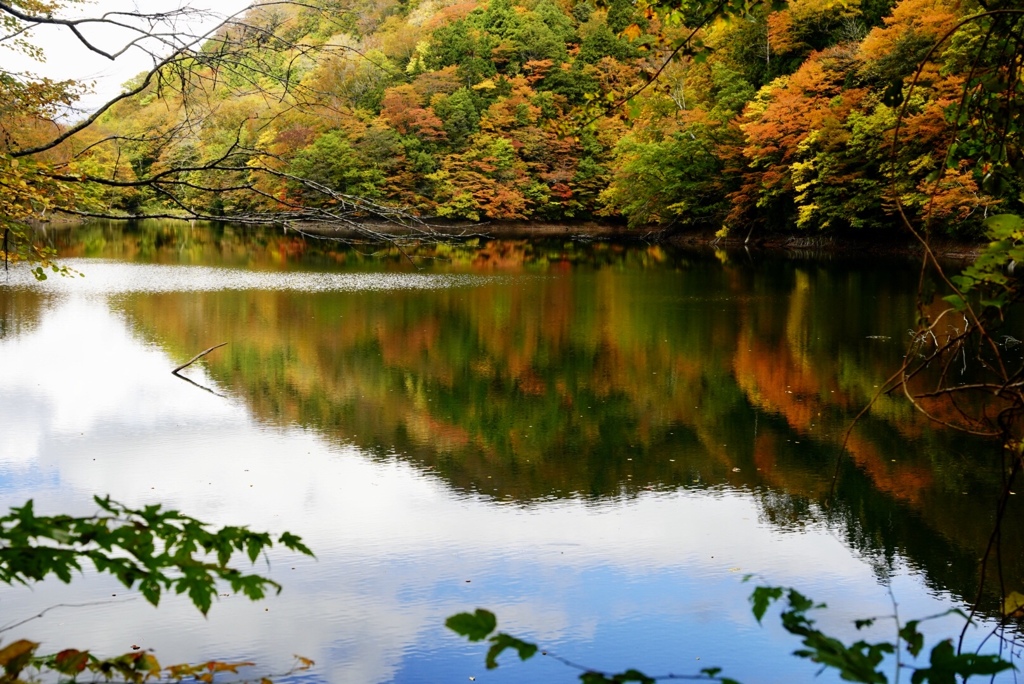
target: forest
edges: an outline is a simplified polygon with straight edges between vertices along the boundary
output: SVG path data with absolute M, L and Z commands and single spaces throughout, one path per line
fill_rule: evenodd
M 572 0 L 350 0 L 335 8 L 277 3 L 251 9 L 241 22 L 228 22 L 198 48 L 127 84 L 125 96 L 69 135 L 55 113 L 82 94 L 82 83 L 29 80 L 5 73 L 0 81 L 0 176 L 6 189 L 0 211 L 11 220 L 61 209 L 84 215 L 297 216 L 400 212 L 417 220 L 598 220 L 747 236 L 755 231 L 886 234 L 897 230 L 896 213 L 932 222 L 935 232 L 966 240 L 980 238 L 987 216 L 1020 211 L 1022 186 L 1014 144 L 993 155 L 992 130 L 1016 140 L 1019 114 L 1011 111 L 965 114 L 965 92 L 1005 98 L 1021 89 L 1011 62 L 1016 15 L 963 22 L 986 8 L 970 0 L 795 0 L 775 6 L 747 2 L 742 13 L 690 3 Z
M 1024 466 L 1024 373 L 1015 317 L 1021 293 L 1010 267 L 1024 261 L 1024 165 L 1021 118 L 1024 10 L 1000 0 L 266 0 L 203 30 L 204 13 L 186 4 L 167 13 L 115 12 L 77 20 L 84 0 L 0 0 L 0 47 L 41 59 L 32 26 L 58 24 L 86 48 L 108 57 L 139 48 L 153 63 L 98 109 L 82 105 L 91 85 L 0 68 L 0 224 L 4 259 L 31 261 L 37 279 L 88 264 L 92 283 L 115 271 L 103 295 L 114 316 L 94 308 L 60 325 L 62 336 L 93 319 L 127 322 L 132 339 L 182 355 L 221 349 L 198 378 L 238 399 L 246 415 L 295 441 L 298 427 L 328 444 L 325 471 L 334 473 L 339 445 L 372 466 L 408 467 L 459 502 L 520 513 L 574 503 L 589 517 L 606 501 L 630 504 L 678 492 L 751 491 L 764 526 L 788 532 L 827 520 L 857 555 L 932 567 L 930 580 L 989 622 L 1001 645 L 1024 610 L 1024 558 L 999 541 L 1021 537 L 1009 507 Z M 225 581 L 237 595 L 259 599 L 282 585 L 228 564 L 236 554 L 254 562 L 275 544 L 301 556 L 313 553 L 299 537 L 229 526 L 216 530 L 173 509 L 96 497 L 88 517 L 36 516 L 31 501 L 0 520 L 2 583 L 33 583 L 52 575 L 67 583 L 84 559 L 156 605 L 162 594 L 181 593 L 205 616 Z M 376 251 L 305 240 L 308 224 L 340 224 L 365 237 L 390 238 L 389 222 L 436 237 L 450 227 L 489 221 L 608 223 L 645 233 L 665 229 L 719 238 L 774 234 L 921 238 L 926 255 L 921 269 L 757 264 L 748 250 L 742 268 L 722 249 L 698 259 L 665 246 L 531 240 L 397 243 Z M 84 671 L 131 680 L 198 678 L 253 665 L 219 660 L 162 669 L 146 646 L 105 662 L 71 649 L 44 658 L 26 639 L 0 651 L 10 681 L 29 664 L 73 677 Z M 883 653 L 922 650 L 916 619 L 899 628 L 896 642 L 841 644 L 810 628 L 803 596 L 790 589 L 782 627 L 819 651 L 797 652 L 853 681 L 876 681 Z M 14 342 L 50 319 L 51 303 L 13 269 L 16 286 L 1 291 L 0 342 Z M 972 654 L 961 633 L 956 656 L 944 636 L 911 681 L 946 681 L 1008 668 L 1001 656 Z M 994 240 L 973 266 L 949 276 L 928 246 L 935 235 L 962 241 Z M 56 215 L 76 219 L 193 219 L 189 222 L 87 222 L 37 245 L 30 230 Z M 453 631 L 494 648 L 532 655 L 538 648 L 499 632 L 491 622 Z M 90 21 L 135 31 L 121 46 L 92 43 L 82 29 Z M 203 285 L 206 265 L 254 272 L 244 286 Z M 587 670 L 582 682 L 655 681 L 632 670 L 613 676 Z M 781 585 L 754 591 L 754 617 L 783 596 Z M 434 644 L 448 607 L 428 610 Z M 237 469 L 248 474 L 248 447 L 233 446 Z M 997 444 L 989 462 L 967 437 Z M 691 678 L 729 682 L 710 667 Z M 174 272 L 187 274 L 189 286 L 163 283 Z M 302 656 L 287 678 L 314 662 Z M 230 398 L 189 379 L 210 397 Z M 416 278 L 384 278 L 414 268 Z

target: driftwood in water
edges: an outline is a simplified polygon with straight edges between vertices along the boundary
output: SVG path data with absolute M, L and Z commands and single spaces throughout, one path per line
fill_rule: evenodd
M 226 345 L 227 341 L 211 347 L 201 352 L 185 363 L 172 370 L 172 374 L 179 375 L 179 371 L 183 370 L 201 358 L 215 350 Z

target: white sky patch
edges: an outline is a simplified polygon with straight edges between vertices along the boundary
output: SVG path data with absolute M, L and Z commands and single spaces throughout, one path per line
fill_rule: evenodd
M 48 312 L 33 332 L 0 342 L 0 355 L 4 360 L 4 382 L 0 390 L 0 404 L 7 408 L 0 421 L 9 436 L 0 442 L 0 466 L 23 463 L 39 457 L 45 441 L 90 433 L 107 424 L 130 425 L 137 429 L 151 429 L 157 425 L 173 425 L 184 418 L 211 417 L 241 411 L 210 394 L 195 391 L 169 374 L 175 364 L 162 350 L 142 347 L 103 301 L 78 297 Z M 133 378 L 133 382 L 122 382 L 125 377 Z
M 57 80 L 73 79 L 93 84 L 93 92 L 82 99 L 78 105 L 85 110 L 92 110 L 121 92 L 123 84 L 140 73 L 153 68 L 153 58 L 142 49 L 132 48 L 114 61 L 90 50 L 80 42 L 68 28 L 56 26 L 38 26 L 26 36 L 33 43 L 42 47 L 46 56 L 45 62 L 40 63 L 0 43 L 0 58 L 6 71 L 27 72 Z M 97 17 L 109 12 L 133 12 L 152 13 L 167 12 L 186 7 L 212 13 L 206 20 L 193 22 L 182 27 L 182 31 L 196 33 L 213 28 L 225 18 L 247 7 L 252 3 L 242 0 L 197 0 L 191 3 L 180 0 L 100 0 L 72 8 L 63 18 Z M 139 34 L 118 27 L 95 25 L 81 28 L 82 35 L 102 50 L 112 54 L 120 50 Z

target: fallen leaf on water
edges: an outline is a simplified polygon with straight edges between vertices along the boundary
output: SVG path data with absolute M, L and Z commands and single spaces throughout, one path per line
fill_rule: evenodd
M 1012 591 L 1006 597 L 1004 601 L 1003 610 L 1004 615 L 1017 618 L 1024 617 L 1024 595 L 1016 591 Z

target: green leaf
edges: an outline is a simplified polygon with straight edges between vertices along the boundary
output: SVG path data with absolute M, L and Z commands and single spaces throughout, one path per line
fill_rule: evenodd
M 163 591 L 168 589 L 187 594 L 202 612 L 208 611 L 220 580 L 229 582 L 233 589 L 253 599 L 263 598 L 268 588 L 280 589 L 280 585 L 259 575 L 243 573 L 229 564 L 235 551 L 262 550 L 273 545 L 270 535 L 243 527 L 227 527 L 214 531 L 204 523 L 156 505 L 133 509 L 106 498 L 95 497 L 99 512 L 88 517 L 36 516 L 31 501 L 0 519 L 0 581 L 23 584 L 53 575 L 66 582 L 81 568 L 81 559 L 90 560 L 99 572 L 111 575 L 128 588 L 137 586 L 147 601 L 157 604 Z M 285 533 L 283 537 L 294 545 L 299 538 Z M 206 556 L 215 552 L 215 559 Z
M 638 682 L 641 684 L 654 684 L 656 680 L 635 669 L 629 669 L 622 673 L 614 675 L 611 678 L 613 682 Z
M 980 303 L 982 307 L 991 307 L 999 309 L 1002 309 L 1006 302 L 1005 294 L 1001 294 L 1000 296 L 993 298 L 987 299 L 983 299 Z
M 498 667 L 497 658 L 501 653 L 510 648 L 516 650 L 519 655 L 520 659 L 524 661 L 532 657 L 537 652 L 538 648 L 535 644 L 523 641 L 504 633 L 499 633 L 490 639 L 492 644 L 486 656 L 486 665 L 487 669 L 494 669 Z
M 955 683 L 957 676 L 966 681 L 970 676 L 991 676 L 1009 669 L 1015 669 L 1012 664 L 994 655 L 981 655 L 973 653 L 956 653 L 951 640 L 945 640 L 936 645 L 931 651 L 930 660 L 930 667 L 916 670 L 911 677 L 912 684 L 927 682 L 938 684 Z
M 158 582 L 154 578 L 150 577 L 145 579 L 139 584 L 139 589 L 147 601 L 154 606 L 158 606 L 161 593 L 161 588 Z
M 966 311 L 967 305 L 966 299 L 960 295 L 954 294 L 943 297 L 942 299 L 948 303 L 958 312 Z
M 459 613 L 448 618 L 445 623 L 448 628 L 471 641 L 480 641 L 486 638 L 496 629 L 497 623 L 496 618 L 493 613 L 484 609 L 478 609 L 473 613 Z
M 304 544 L 299 536 L 286 532 L 279 536 L 279 543 L 286 548 L 315 558 L 315 555 L 311 549 Z
M 916 657 L 924 647 L 924 636 L 919 632 L 917 628 L 919 621 L 915 620 L 910 620 L 899 631 L 899 635 L 906 643 L 907 652 Z
M 781 598 L 784 590 L 780 587 L 773 587 L 759 586 L 754 590 L 749 599 L 752 604 L 752 612 L 759 624 L 760 623 L 769 605 L 773 602 Z
M 800 593 L 794 589 L 789 590 L 788 600 L 793 611 L 800 613 L 816 608 L 825 608 L 824 604 L 815 605 L 813 601 Z
M 1024 230 L 1024 218 L 1014 214 L 999 214 L 987 218 L 983 223 L 990 237 L 997 240 L 1002 239 L 1007 239 L 1015 236 Z

